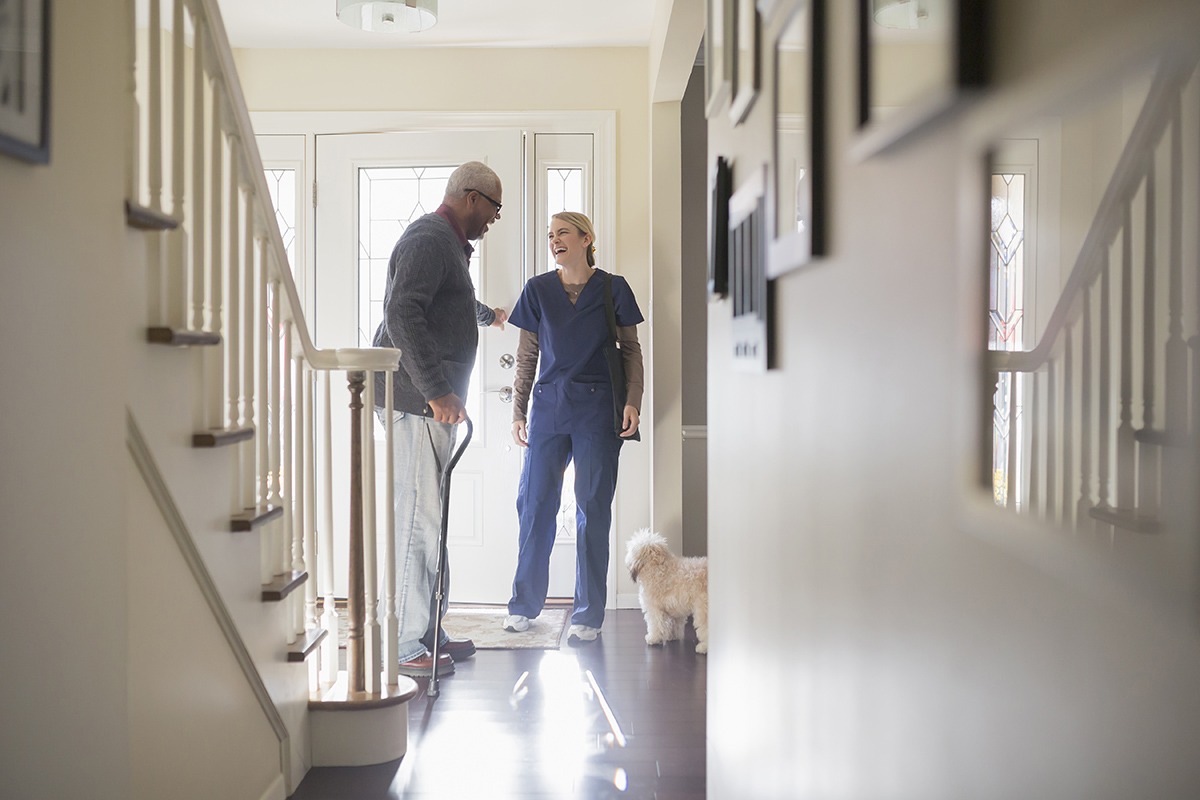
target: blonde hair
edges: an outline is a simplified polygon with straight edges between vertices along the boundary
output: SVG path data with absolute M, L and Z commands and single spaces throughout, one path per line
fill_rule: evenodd
M 587 263 L 589 267 L 595 267 L 595 246 L 596 234 L 591 221 L 585 214 L 578 212 L 563 211 L 552 215 L 551 219 L 560 219 L 576 228 L 578 234 L 590 236 L 592 240 L 586 251 Z

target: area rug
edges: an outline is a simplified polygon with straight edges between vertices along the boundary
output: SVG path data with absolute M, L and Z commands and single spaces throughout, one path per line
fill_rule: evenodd
M 506 606 L 450 606 L 443 621 L 443 627 L 451 638 L 470 638 L 478 649 L 538 649 L 549 650 L 558 649 L 569 620 L 570 607 L 545 607 L 537 618 L 531 620 L 529 629 L 523 632 L 515 633 L 504 630 L 501 626 L 508 613 Z M 348 615 L 342 601 L 338 601 L 339 647 L 344 648 L 348 637 Z
M 496 607 L 450 607 L 443 620 L 443 627 L 452 638 L 470 638 L 478 649 L 558 649 L 569 617 L 569 608 L 544 608 L 538 617 L 531 620 L 529 629 L 518 634 L 502 629 L 503 620 L 508 614 L 506 606 Z

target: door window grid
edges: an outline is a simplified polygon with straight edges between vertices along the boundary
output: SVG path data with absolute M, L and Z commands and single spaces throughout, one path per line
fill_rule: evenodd
M 993 350 L 1012 351 L 1022 349 L 1024 337 L 1024 307 L 1026 207 L 1026 176 L 1018 173 L 992 174 L 992 191 L 991 208 L 988 347 Z M 1020 485 L 1020 473 L 1023 467 L 1022 438 L 1024 381 L 1021 375 L 1007 372 L 999 374 L 994 399 L 993 432 L 993 494 L 996 505 L 1007 506 L 1010 479 L 1015 492 Z M 1018 447 L 1015 462 L 1018 475 L 1009 476 L 1009 447 Z M 1015 496 L 1015 505 L 1019 508 L 1023 498 Z M 1010 400 L 1015 397 L 1015 408 Z
M 359 169 L 359 302 L 358 325 L 360 347 L 371 347 L 375 332 L 382 321 L 388 264 L 394 246 L 409 224 L 424 215 L 435 211 L 441 204 L 449 177 L 458 165 L 430 166 L 416 167 L 372 167 Z M 468 397 L 462 398 L 471 420 L 480 421 L 480 376 L 481 353 L 477 352 Z M 479 292 L 481 270 L 481 249 L 477 247 L 468 264 L 471 281 Z

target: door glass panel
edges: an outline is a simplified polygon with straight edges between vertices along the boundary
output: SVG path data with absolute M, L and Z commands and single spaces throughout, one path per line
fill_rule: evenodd
M 265 175 L 271 202 L 286 251 L 289 264 L 295 271 L 296 207 L 296 169 L 265 169 Z
M 1024 336 L 1024 278 L 1026 183 L 1024 174 L 1004 174 L 992 175 L 989 322 L 989 349 L 1008 351 L 1021 349 Z M 1018 448 L 1015 460 L 1018 470 L 1023 462 L 1021 455 L 1022 394 L 1020 376 L 1009 373 L 1000 373 L 994 400 L 993 441 L 993 495 L 997 505 L 1007 505 L 1010 482 L 1014 488 L 1020 485 L 1018 476 L 1009 476 L 1009 447 Z
M 416 167 L 376 167 L 359 169 L 359 224 L 358 228 L 359 290 L 358 330 L 360 347 L 370 347 L 376 330 L 382 321 L 388 263 L 395 244 L 411 222 L 437 209 L 441 204 L 449 177 L 458 165 L 437 165 Z M 478 352 L 471 378 L 472 391 L 463 399 L 468 415 L 474 420 L 479 419 L 480 358 Z M 468 264 L 472 284 L 478 289 L 480 282 L 480 248 L 476 248 Z

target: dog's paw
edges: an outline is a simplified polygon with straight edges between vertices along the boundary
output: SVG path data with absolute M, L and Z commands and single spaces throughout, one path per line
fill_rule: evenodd
M 700 642 L 696 645 L 695 652 L 699 654 L 706 654 L 708 650 L 707 642 Z
M 655 645 L 664 643 L 662 637 L 656 637 L 653 635 L 648 633 L 645 638 L 646 643 L 650 645 Z

